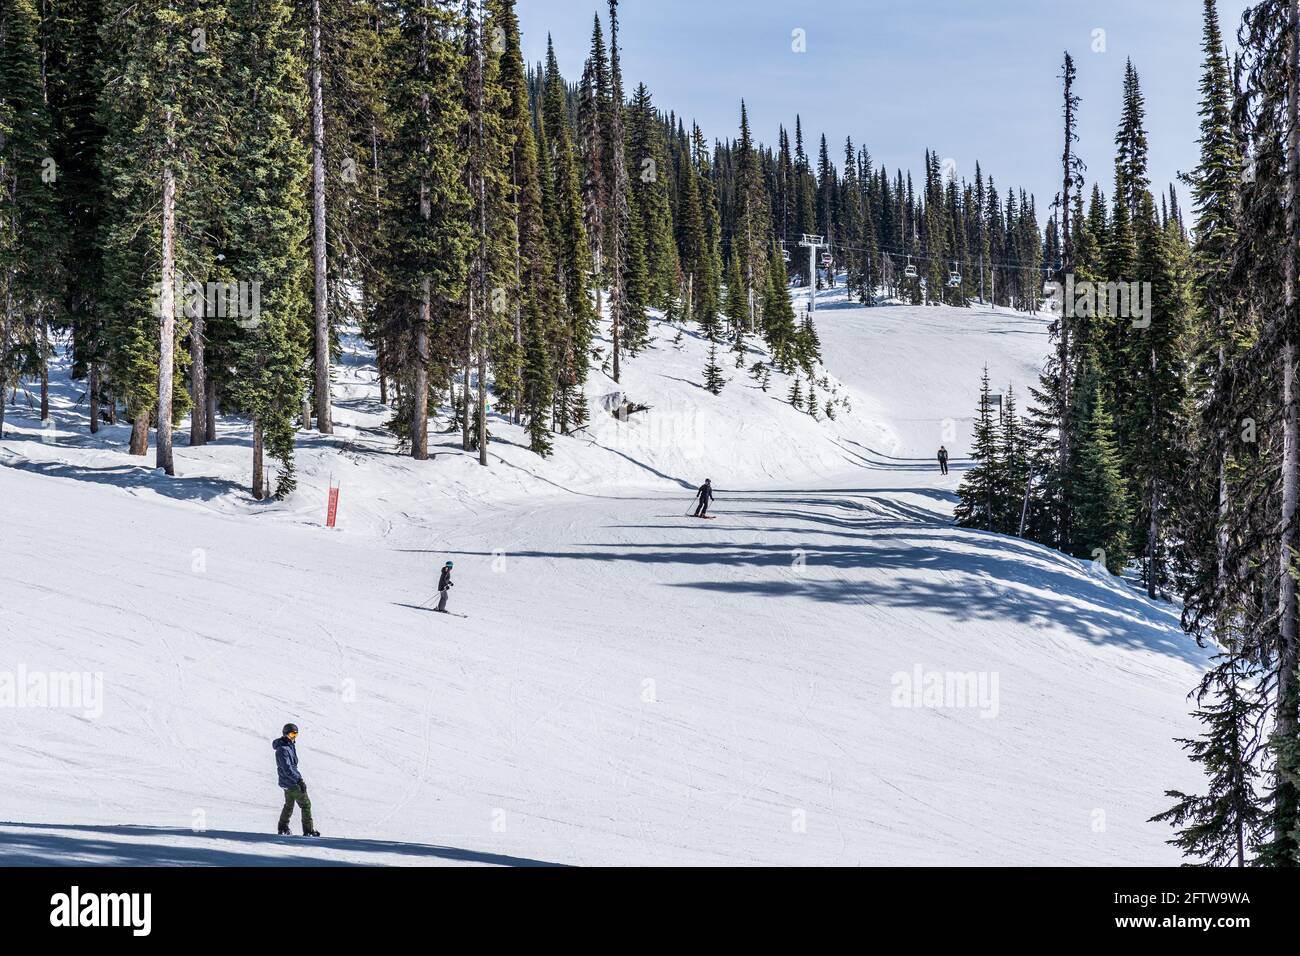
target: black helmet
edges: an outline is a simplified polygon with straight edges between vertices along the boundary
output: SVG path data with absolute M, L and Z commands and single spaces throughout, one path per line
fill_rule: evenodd
M 298 727 L 292 723 L 288 723 L 282 728 L 282 733 L 286 736 L 291 733 L 298 733 L 299 731 Z

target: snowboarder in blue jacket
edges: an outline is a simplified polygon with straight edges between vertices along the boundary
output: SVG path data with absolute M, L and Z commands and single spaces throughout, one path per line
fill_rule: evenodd
M 281 836 L 289 834 L 289 825 L 295 802 L 301 808 L 302 835 L 316 837 L 321 836 L 313 827 L 311 804 L 307 794 L 307 784 L 298 769 L 296 741 L 299 732 L 296 725 L 289 723 L 284 726 L 281 737 L 274 740 L 272 746 L 275 753 L 278 782 L 285 793 L 283 808 L 279 819 L 278 832 Z

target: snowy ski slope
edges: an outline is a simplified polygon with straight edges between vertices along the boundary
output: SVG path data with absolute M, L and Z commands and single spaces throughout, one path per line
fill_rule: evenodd
M 726 361 L 730 384 L 716 399 L 701 388 L 705 343 L 659 324 L 653 348 L 627 363 L 621 387 L 597 372 L 588 387 L 594 421 L 544 463 L 528 452 L 522 430 L 494 420 L 494 467 L 485 471 L 440 433 L 432 462 L 402 458 L 385 435 L 370 356 L 351 340 L 336 374 L 338 434 L 303 436 L 299 493 L 283 504 L 248 499 L 249 429 L 225 420 L 218 443 L 191 451 L 179 430 L 175 480 L 126 455 L 127 427 L 106 428 L 92 441 L 75 385 L 58 377 L 53 428 L 13 405 L 0 451 L 0 673 L 102 675 L 102 694 L 88 706 L 0 706 L 0 864 L 78 862 L 294 864 L 1177 864 L 1165 827 L 1144 822 L 1165 805 L 1164 789 L 1200 783 L 1172 737 L 1194 733 L 1185 699 L 1206 659 L 1178 630 L 1176 614 L 1079 562 L 1023 541 L 953 528 L 950 518 L 983 365 L 997 388 L 1031 383 L 1049 346 L 1045 321 L 1000 310 L 853 306 L 834 292 L 819 300 L 818 326 L 833 383 L 853 411 L 816 422 L 783 402 L 790 382 L 774 374 L 768 393 Z M 299 751 L 323 840 L 271 836 L 280 802 L 270 743 L 286 719 L 301 725 Z M 457 562 L 452 619 L 421 610 L 445 559 Z M 719 490 L 715 522 L 684 518 L 695 486 L 710 476 Z M 926 698 L 927 680 L 970 673 L 972 696 Z M 602 412 L 620 393 L 654 408 L 623 423 Z M 329 480 L 343 484 L 339 529 L 322 528 Z M 954 455 L 953 475 L 940 478 L 931 456 L 942 440 Z

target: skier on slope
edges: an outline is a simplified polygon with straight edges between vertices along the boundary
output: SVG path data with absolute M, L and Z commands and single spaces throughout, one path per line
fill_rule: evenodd
M 290 723 L 284 726 L 281 737 L 274 740 L 272 745 L 275 752 L 278 782 L 285 792 L 284 805 L 279 819 L 278 832 L 281 836 L 290 834 L 289 825 L 295 802 L 300 807 L 303 836 L 320 837 L 319 832 L 314 829 L 310 801 L 307 795 L 307 784 L 299 771 L 296 750 L 297 726 Z
M 714 494 L 710 479 L 706 479 L 704 485 L 698 490 L 697 495 L 698 505 L 694 513 L 694 517 L 699 518 L 703 518 L 708 517 L 708 508 L 713 499 Z
M 452 570 L 454 565 L 452 561 L 447 561 L 442 569 L 438 583 L 439 601 L 436 611 L 443 613 L 449 613 L 447 610 L 447 604 L 450 590 L 453 586 L 451 579 Z
M 945 446 L 941 446 L 937 454 L 937 458 L 942 474 L 947 476 L 949 473 L 948 466 L 949 454 Z

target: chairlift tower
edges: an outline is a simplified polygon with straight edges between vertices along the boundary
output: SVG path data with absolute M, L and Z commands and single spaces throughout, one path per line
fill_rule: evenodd
M 815 301 L 817 274 L 817 260 L 816 255 L 818 250 L 826 247 L 824 236 L 818 235 L 804 234 L 800 242 L 801 247 L 808 248 L 809 252 L 810 273 L 809 298 L 809 315 L 815 313 Z

